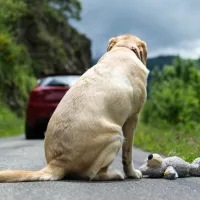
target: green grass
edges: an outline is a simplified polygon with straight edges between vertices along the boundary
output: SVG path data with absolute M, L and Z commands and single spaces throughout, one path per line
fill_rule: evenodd
M 1 103 L 0 104 L 0 137 L 5 137 L 18 135 L 24 132 L 24 120 L 16 116 L 16 114 L 11 111 L 8 107 Z
M 193 161 L 195 158 L 200 156 L 200 143 L 200 136 L 198 132 L 184 132 L 184 127 L 180 130 L 179 128 L 179 130 L 174 126 L 164 125 L 156 126 L 158 127 L 148 124 L 144 124 L 141 120 L 136 131 L 136 135 L 134 141 L 135 146 L 136 146 L 150 152 L 163 154 L 166 156 L 173 156 L 175 155 L 180 157 L 188 161 L 189 162 Z

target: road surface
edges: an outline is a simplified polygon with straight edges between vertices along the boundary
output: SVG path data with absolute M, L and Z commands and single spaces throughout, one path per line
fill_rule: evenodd
M 189 177 L 187 178 L 180 178 L 176 180 L 154 179 L 144 178 L 140 180 L 128 180 L 112 182 L 92 182 L 67 180 L 52 182 L 35 182 L 13 183 L 0 183 L 0 200 L 61 200 L 92 200 L 90 199 L 99 200 L 173 200 L 196 200 L 200 199 L 200 177 Z M 5 169 L 15 169 L 36 170 L 40 170 L 45 165 L 45 161 L 43 147 L 43 141 L 41 140 L 25 141 L 23 134 L 22 136 L 0 139 L 0 170 Z M 134 155 L 133 160 L 136 167 L 140 166 L 144 163 L 144 159 L 150 154 L 134 148 Z M 112 166 L 122 170 L 121 158 L 121 154 L 120 152 Z

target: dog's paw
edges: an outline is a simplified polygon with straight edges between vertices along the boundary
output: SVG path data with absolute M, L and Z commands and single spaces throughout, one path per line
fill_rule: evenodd
M 140 170 L 136 170 L 135 168 L 134 172 L 135 170 L 135 174 L 134 178 L 139 179 L 143 178 L 142 177 L 142 172 Z
M 128 178 L 141 179 L 142 177 L 142 172 L 139 170 L 134 169 L 130 171 L 126 174 Z

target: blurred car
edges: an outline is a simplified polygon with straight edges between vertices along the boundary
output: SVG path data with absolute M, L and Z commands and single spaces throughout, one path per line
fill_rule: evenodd
M 44 138 L 44 134 L 46 130 L 48 122 L 53 113 L 61 99 L 70 88 L 80 77 L 80 75 L 75 75 L 70 74 L 66 75 L 62 74 L 58 74 L 54 75 L 49 75 L 42 78 L 38 80 L 38 84 L 37 85 L 30 93 L 29 99 L 26 110 L 25 129 L 25 133 L 26 139 L 40 139 Z

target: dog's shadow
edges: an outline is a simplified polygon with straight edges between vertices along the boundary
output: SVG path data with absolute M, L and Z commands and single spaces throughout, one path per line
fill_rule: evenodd
M 66 178 L 62 180 L 59 180 L 59 182 L 64 182 L 75 183 L 79 183 L 94 184 L 96 183 L 101 184 L 106 184 L 104 183 L 109 184 L 111 184 L 121 182 L 119 183 L 128 182 L 138 182 L 142 179 L 133 179 L 127 178 L 123 180 L 109 180 L 105 181 L 93 180 L 84 180 L 73 178 L 68 179 L 70 178 L 68 178 Z

